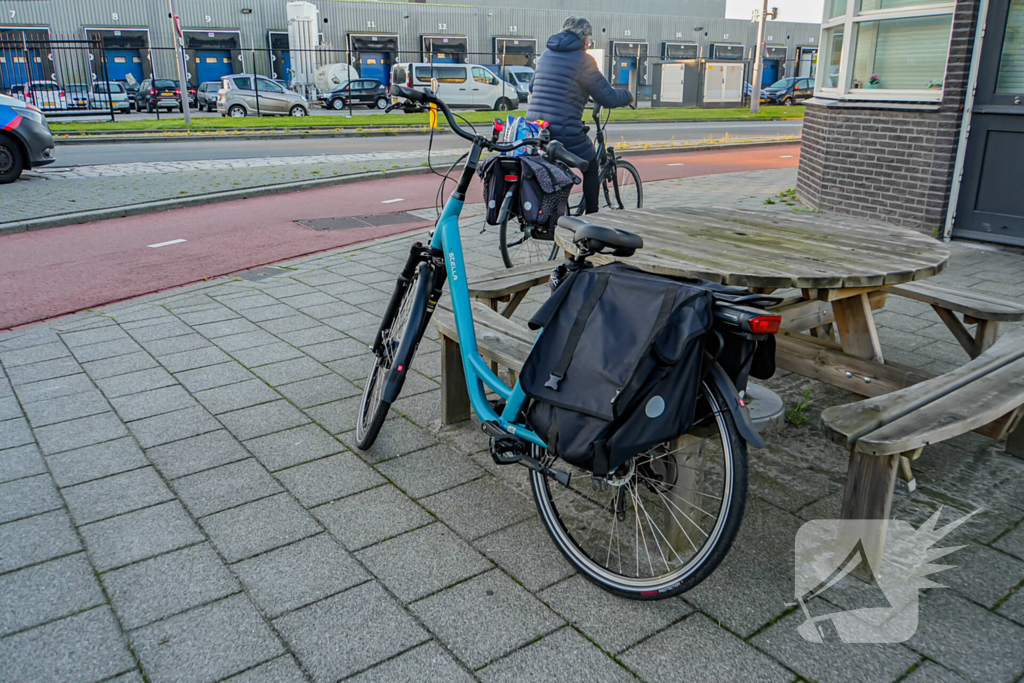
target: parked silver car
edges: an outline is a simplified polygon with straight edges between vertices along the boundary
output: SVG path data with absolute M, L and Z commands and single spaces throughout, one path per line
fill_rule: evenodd
M 286 89 L 276 82 L 266 77 L 236 74 L 222 78 L 221 87 L 217 93 L 217 111 L 223 116 L 242 117 L 250 115 L 277 115 L 308 116 L 310 112 L 309 102 L 302 96 Z
M 222 85 L 221 81 L 209 81 L 199 84 L 197 91 L 197 107 L 200 112 L 206 110 L 212 112 L 216 111 L 218 92 Z
M 124 86 L 117 82 L 107 82 L 99 81 L 94 83 L 89 93 L 89 108 L 104 110 L 111 108 L 126 113 L 130 112 L 130 105 L 128 93 Z

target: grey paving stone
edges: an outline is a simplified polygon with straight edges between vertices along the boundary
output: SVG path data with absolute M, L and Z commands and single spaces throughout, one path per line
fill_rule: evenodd
M 236 351 L 274 343 L 280 340 L 269 333 L 257 327 L 252 331 L 215 338 L 214 343 L 221 349 L 229 353 Z
M 403 602 L 411 602 L 490 569 L 492 565 L 489 561 L 443 525 L 433 524 L 396 537 L 358 552 L 357 557 L 372 572 Z
M 305 315 L 297 314 L 294 309 L 290 309 L 296 314 L 285 316 L 275 316 L 259 322 L 259 326 L 271 333 L 276 335 L 282 332 L 293 331 L 307 328 L 319 325 L 319 321 Z
M 31 403 L 60 397 L 85 392 L 93 388 L 93 384 L 89 376 L 82 372 L 78 373 L 18 386 L 17 392 L 19 399 L 24 403 Z
M 184 504 L 195 517 L 203 516 L 277 493 L 283 490 L 276 480 L 253 458 L 243 460 L 175 479 L 172 485 Z
M 411 683 L 468 683 L 476 679 L 469 674 L 435 642 L 430 641 L 347 680 L 346 683 L 378 683 L 399 681 Z
M 0 359 L 6 368 L 10 369 L 18 366 L 51 360 L 68 356 L 70 352 L 61 341 L 51 343 L 41 344 L 10 351 L 0 351 Z
M 275 387 L 284 384 L 296 382 L 330 373 L 329 369 L 309 357 L 302 357 L 252 368 L 253 372 L 268 384 Z
M 287 343 L 297 347 L 301 347 L 346 338 L 342 334 L 330 327 L 323 325 L 317 325 L 303 329 L 292 331 L 283 331 L 277 334 L 279 338 Z M 363 349 L 365 353 L 365 345 Z
M 179 502 L 173 501 L 79 527 L 97 571 L 103 571 L 119 567 L 202 541 L 203 537 Z
M 381 463 L 376 466 L 377 470 L 413 498 L 421 498 L 458 485 L 479 477 L 484 474 L 482 470 L 466 458 L 457 455 L 447 447 L 439 445 Z
M 81 550 L 81 543 L 66 512 L 62 510 L 51 512 L 0 525 L 0 547 L 3 551 L 0 555 L 0 573 L 11 571 L 33 564 Z
M 205 347 L 203 348 L 165 355 L 159 358 L 160 364 L 170 372 L 175 374 L 187 371 L 223 363 L 231 360 L 230 356 L 216 347 Z
M 0 592 L 5 597 L 0 603 L 0 637 L 81 611 L 105 603 L 106 599 L 84 553 L 80 553 L 0 576 Z
M 36 429 L 35 434 L 43 451 L 47 455 L 80 448 L 122 437 L 128 433 L 124 425 L 112 411 L 91 416 L 63 422 Z
M 291 345 L 282 342 L 237 351 L 232 354 L 241 364 L 248 368 L 252 368 L 288 360 L 304 357 L 303 353 Z
M 141 446 L 146 449 L 221 429 L 221 424 L 202 407 L 197 406 L 159 415 L 129 423 L 129 427 Z
M 460 659 L 476 669 L 558 628 L 565 622 L 521 587 L 499 571 L 494 570 L 414 603 L 410 608 L 449 648 Z
M 135 661 L 130 652 L 110 609 L 104 606 L 71 616 L 0 640 L 0 671 L 4 671 L 4 681 L 11 683 L 37 683 L 41 681 L 60 681 L 64 683 L 87 683 L 107 678 L 135 668 Z
M 802 611 L 796 610 L 773 624 L 749 641 L 751 645 L 766 653 L 806 679 L 827 683 L 833 681 L 894 681 L 904 674 L 910 667 L 919 661 L 918 656 L 903 644 L 857 644 L 855 648 L 841 642 L 837 639 L 820 643 L 812 643 L 803 639 L 797 630 L 799 625 L 806 620 Z
M 595 642 L 608 651 L 617 653 L 663 629 L 690 613 L 692 609 L 681 600 L 671 599 L 648 602 L 632 601 L 617 597 L 596 587 L 578 574 L 539 593 L 540 598 Z
M 353 397 L 316 406 L 305 410 L 310 417 L 325 429 L 336 435 L 347 431 L 354 430 L 362 397 L 358 395 Z
M 1018 588 L 996 609 L 997 613 L 1024 626 L 1024 591 Z
M 133 629 L 240 591 L 241 585 L 219 559 L 209 544 L 204 543 L 166 554 L 116 570 L 102 574 L 101 578 L 117 614 L 126 629 Z
M 279 400 L 219 415 L 220 422 L 239 439 L 243 441 L 289 429 L 309 422 L 309 418 L 285 400 Z
M 292 657 L 285 655 L 226 679 L 224 683 L 305 683 L 307 679 Z
M 135 340 L 143 343 L 167 338 L 171 338 L 190 334 L 193 330 L 189 326 L 173 317 L 169 317 L 166 321 L 132 329 L 128 332 Z
M 151 368 L 158 367 L 157 361 L 146 352 L 138 352 L 130 354 L 84 363 L 80 367 L 96 381 L 107 378 Z
M 789 609 L 786 604 L 792 601 L 792 581 L 763 563 L 754 555 L 733 547 L 722 563 L 713 573 L 696 587 L 684 594 L 683 598 L 725 627 L 740 636 L 745 638 Z
M 385 480 L 376 472 L 349 452 L 335 455 L 292 467 L 278 472 L 277 477 L 305 507 L 313 507 L 381 484 Z
M 84 330 L 71 332 L 65 332 L 60 335 L 64 344 L 70 348 L 89 345 L 107 341 L 111 341 L 128 338 L 128 334 L 116 325 L 107 325 Z
M 112 399 L 111 402 L 121 419 L 128 422 L 147 418 L 189 408 L 197 407 L 196 401 L 180 386 L 171 386 L 118 398 Z
M 736 546 L 754 554 L 761 562 L 775 570 L 785 577 L 792 577 L 794 564 L 794 546 L 797 530 L 803 525 L 804 520 L 783 511 L 754 496 L 749 496 L 742 524 L 735 542 Z
M 369 462 L 377 463 L 434 445 L 438 442 L 433 436 L 405 419 L 391 419 L 384 426 L 374 444 L 367 450 L 362 450 L 357 447 L 354 431 L 344 434 L 339 437 L 355 452 Z M 352 427 L 354 428 L 356 422 L 353 418 Z
M 107 397 L 111 399 L 136 393 L 175 385 L 176 381 L 167 371 L 160 367 L 151 368 L 112 377 L 97 380 L 96 384 L 104 393 Z
M 238 441 L 225 430 L 219 430 L 148 449 L 147 454 L 154 464 L 166 478 L 172 479 L 215 467 L 247 458 L 251 455 Z
M 644 680 L 652 682 L 686 680 L 719 681 L 748 680 L 767 681 L 790 681 L 794 677 L 781 666 L 723 629 L 703 615 L 695 614 L 684 621 L 648 640 L 622 655 L 621 660 Z M 866 672 L 850 672 L 858 676 L 858 680 L 865 680 Z
M 344 398 L 360 395 L 362 390 L 339 375 L 332 373 L 301 381 L 279 385 L 275 389 L 291 401 L 295 405 L 300 408 L 307 408 Z
M 553 683 L 590 683 L 635 682 L 636 678 L 610 657 L 571 628 L 564 628 L 489 665 L 478 673 L 484 683 L 511 683 L 521 681 L 543 681 Z
M 190 326 L 194 327 L 203 324 L 225 320 L 238 317 L 237 313 L 223 306 L 218 305 L 208 306 L 204 306 L 200 307 L 190 307 L 184 311 L 175 311 L 175 314 L 184 322 Z
M 362 385 L 372 365 L 372 358 L 369 352 L 369 345 L 366 345 L 366 352 L 362 355 L 326 363 L 327 366 L 340 375 L 352 381 L 358 385 Z
M 215 545 L 228 562 L 236 562 L 313 535 L 321 531 L 320 525 L 287 494 L 281 494 L 259 500 L 202 518 L 200 522 Z
M 16 387 L 20 385 L 81 373 L 83 367 L 69 354 L 68 356 L 38 363 L 7 368 L 7 374 L 12 384 Z
M 308 355 L 321 362 L 335 361 L 345 358 L 361 355 L 367 353 L 367 345 L 355 339 L 347 338 L 338 339 L 302 346 L 301 350 Z
M 6 449 L 21 446 L 34 442 L 32 431 L 27 421 L 23 418 L 17 418 L 0 422 L 0 448 Z
M 175 497 L 152 467 L 146 467 L 65 488 L 62 493 L 73 518 L 78 525 L 85 524 L 171 500 Z
M 244 584 L 249 595 L 268 617 L 273 618 L 345 590 L 373 578 L 328 534 L 319 535 L 272 551 L 235 565 L 234 569 Z
M 256 325 L 242 318 L 236 317 L 235 318 L 222 321 L 202 324 L 193 326 L 194 330 L 208 339 L 261 331 Z
M 23 413 L 20 406 L 18 399 L 13 396 L 8 396 L 0 399 L 0 422 L 23 417 Z
M 1016 556 L 1024 560 L 1024 524 L 1019 524 L 1014 528 L 1007 532 L 997 539 L 993 544 L 994 547 Z
M 232 411 L 279 399 L 280 395 L 260 380 L 254 379 L 238 383 L 215 388 L 196 393 L 195 398 L 214 414 Z
M 484 477 L 423 499 L 421 503 L 460 535 L 471 540 L 475 539 L 530 517 L 536 513 L 536 507 L 532 501 L 511 490 L 492 477 Z
M 333 297 L 318 291 L 312 291 L 303 294 L 283 297 L 277 296 L 282 302 L 294 308 L 301 309 L 319 305 L 336 303 L 339 301 Z
M 278 618 L 274 623 L 302 664 L 317 683 L 333 682 L 376 664 L 428 639 L 426 632 L 375 582 L 370 582 Z
M 213 388 L 255 379 L 254 375 L 237 362 L 227 362 L 177 373 L 175 377 L 191 392 L 197 392 Z
M 213 681 L 241 671 L 280 655 L 285 649 L 255 608 L 244 595 L 237 595 L 160 621 L 132 632 L 131 637 L 132 645 L 150 681 Z
M 116 678 L 111 679 L 112 683 L 144 683 L 144 679 L 141 673 L 137 669 L 121 675 Z
M 47 469 L 39 450 L 35 444 L 28 444 L 14 448 L 0 450 L 0 483 L 22 478 L 46 473 Z
M 502 568 L 531 592 L 537 592 L 573 574 L 574 570 L 564 558 L 552 542 L 546 530 L 537 516 L 478 539 L 473 545 Z
M 260 325 L 275 322 L 280 319 L 291 318 L 305 318 L 305 316 L 295 316 L 296 310 L 284 304 L 276 304 L 241 310 L 240 314 L 246 318 Z
M 344 545 L 351 550 L 357 550 L 386 539 L 433 522 L 434 518 L 422 508 L 394 487 L 388 484 L 315 508 L 312 512 L 323 525 Z
M 991 609 L 1001 599 L 1024 580 L 1024 562 L 984 546 L 972 544 L 947 557 L 944 563 L 954 565 L 953 569 L 943 572 L 932 580 L 948 586 L 959 594 Z
M 925 660 L 911 673 L 906 677 L 901 679 L 901 683 L 966 683 L 966 680 L 957 674 L 944 668 L 933 662 Z
M 95 361 L 118 357 L 142 351 L 141 347 L 131 338 L 123 338 L 74 348 L 72 352 L 80 363 Z
M 344 446 L 328 433 L 314 423 L 246 441 L 245 445 L 261 463 L 270 470 L 274 471 L 344 451 Z
M 0 485 L 0 523 L 8 522 L 64 507 L 49 474 L 42 474 L 36 476 L 24 478 L 9 482 Z
M 1020 645 L 1024 640 L 1024 627 L 984 609 L 948 591 L 931 589 L 921 600 L 919 606 L 919 620 L 917 632 L 907 643 L 909 647 L 970 680 L 991 682 L 1016 680 L 1024 668 L 1024 649 Z

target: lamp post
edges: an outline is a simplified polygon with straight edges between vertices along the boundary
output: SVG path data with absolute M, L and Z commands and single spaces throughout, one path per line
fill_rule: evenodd
M 761 85 L 763 70 L 763 57 L 765 49 L 764 40 L 766 22 L 769 17 L 768 10 L 768 0 L 763 0 L 762 8 L 759 13 L 758 22 L 758 35 L 756 45 L 756 49 L 754 71 L 752 82 L 752 88 L 750 110 L 751 113 L 759 113 Z M 778 15 L 778 8 L 773 8 L 770 18 L 776 19 Z
M 177 0 L 169 0 L 170 9 L 176 46 L 175 52 L 178 69 L 180 98 L 185 124 L 191 125 L 191 116 L 188 92 L 188 83 L 184 55 L 184 44 L 183 33 L 177 8 Z

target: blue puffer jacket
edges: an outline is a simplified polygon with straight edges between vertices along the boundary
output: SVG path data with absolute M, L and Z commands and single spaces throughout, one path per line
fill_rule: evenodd
M 546 45 L 548 49 L 540 58 L 531 86 L 532 95 L 526 118 L 531 121 L 546 120 L 553 139 L 561 141 L 569 151 L 586 160 L 592 160 L 596 157 L 593 144 L 587 136 L 581 119 L 589 95 L 599 104 L 607 108 L 624 107 L 632 100 L 629 90 L 613 88 L 601 73 L 593 59 L 586 53 L 583 41 L 576 33 L 565 30 L 550 37 Z

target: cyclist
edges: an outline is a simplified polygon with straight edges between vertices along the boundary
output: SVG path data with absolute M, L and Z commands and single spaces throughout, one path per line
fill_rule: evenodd
M 562 142 L 568 151 L 587 161 L 593 161 L 596 156 L 593 144 L 587 135 L 582 122 L 583 111 L 589 97 L 605 108 L 625 107 L 634 101 L 632 95 L 626 88 L 613 88 L 600 71 L 595 61 L 586 51 L 591 42 L 593 27 L 584 17 L 570 17 L 563 23 L 563 30 L 549 38 L 544 52 L 538 62 L 535 75 L 531 83 L 531 97 L 526 118 L 531 121 L 543 120 L 548 122 L 552 139 Z M 583 186 L 586 214 L 597 212 L 599 204 L 599 164 L 591 163 L 583 176 Z

